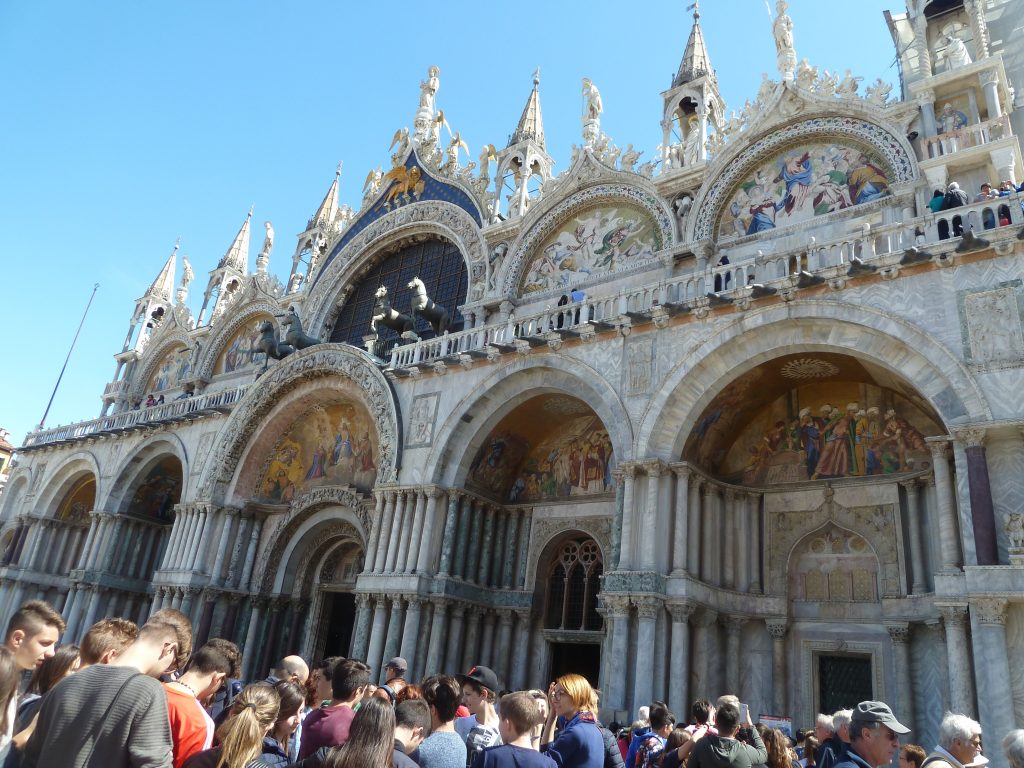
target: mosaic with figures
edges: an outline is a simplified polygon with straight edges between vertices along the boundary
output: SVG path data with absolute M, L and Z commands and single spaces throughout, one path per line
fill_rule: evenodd
M 483 443 L 470 467 L 468 482 L 469 487 L 511 503 L 561 499 L 604 493 L 613 489 L 612 472 L 615 460 L 609 435 L 600 420 L 586 404 L 576 399 L 562 396 L 542 396 L 528 402 L 503 419 Z
M 821 479 L 899 474 L 929 468 L 931 456 L 924 437 L 943 433 L 936 417 L 889 380 L 882 385 L 871 380 L 853 359 L 836 354 L 802 358 L 797 356 L 755 368 L 726 386 L 703 412 L 685 446 L 683 456 L 731 482 L 759 486 Z
M 182 381 L 188 378 L 191 371 L 191 359 L 192 351 L 187 348 L 180 348 L 170 352 L 164 356 L 157 370 L 151 378 L 148 392 L 159 392 L 175 388 Z
M 366 491 L 375 483 L 377 470 L 376 459 L 378 452 L 373 422 L 363 408 L 347 401 L 325 405 L 318 405 L 295 420 L 278 442 L 271 455 L 259 486 L 259 496 L 267 502 L 288 503 L 302 490 L 319 485 L 351 485 Z
M 232 373 L 264 366 L 266 355 L 257 347 L 262 334 L 259 327 L 270 316 L 263 316 L 254 320 L 238 331 L 227 345 L 218 362 L 215 373 Z
M 528 293 L 559 289 L 591 276 L 620 270 L 636 262 L 652 258 L 658 246 L 658 231 L 655 223 L 648 213 L 635 206 L 624 204 L 611 206 L 592 207 L 565 221 L 543 241 L 526 270 L 523 280 L 523 293 Z
M 873 151 L 836 143 L 810 143 L 792 147 L 763 163 L 740 183 L 731 196 L 721 223 L 721 236 L 745 236 L 806 221 L 817 216 L 845 209 L 881 198 L 889 194 L 889 176 L 881 159 Z

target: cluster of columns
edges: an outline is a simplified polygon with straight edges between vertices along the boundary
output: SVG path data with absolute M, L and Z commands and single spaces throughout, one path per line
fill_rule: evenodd
M 413 594 L 393 595 L 359 593 L 357 597 L 357 617 L 352 649 L 353 657 L 366 659 L 372 669 L 380 674 L 387 660 L 395 656 L 406 658 L 410 663 L 409 678 L 416 679 L 439 672 L 454 673 L 464 671 L 479 663 L 492 667 L 505 686 L 514 689 L 526 687 L 529 676 L 528 652 L 531 639 L 531 611 L 525 608 L 492 608 L 470 604 L 444 597 L 427 597 Z
M 743 592 L 758 593 L 762 592 L 761 539 L 761 493 L 721 484 L 697 473 L 687 463 L 667 464 L 657 459 L 623 464 L 616 476 L 619 480 L 613 529 L 613 555 L 617 554 L 618 570 L 659 571 L 658 545 L 667 536 L 672 543 L 668 566 L 673 575 L 685 573 L 712 585 Z M 668 514 L 668 520 L 659 520 L 660 514 Z
M 85 526 L 57 519 L 26 514 L 18 518 L 12 538 L 3 555 L 0 566 L 16 566 L 26 570 L 49 574 L 64 575 L 74 568 L 79 561 L 86 532 Z
M 366 570 L 371 573 L 431 573 L 436 537 L 440 533 L 439 510 L 445 492 L 435 487 L 412 489 L 389 489 L 376 491 L 376 526 L 371 533 L 366 556 Z

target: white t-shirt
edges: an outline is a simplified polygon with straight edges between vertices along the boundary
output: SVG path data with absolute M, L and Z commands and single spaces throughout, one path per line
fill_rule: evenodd
M 475 755 L 484 749 L 502 744 L 502 740 L 497 727 L 481 724 L 474 715 L 455 719 L 454 726 L 456 732 L 466 744 L 467 750 L 467 765 L 472 764 Z

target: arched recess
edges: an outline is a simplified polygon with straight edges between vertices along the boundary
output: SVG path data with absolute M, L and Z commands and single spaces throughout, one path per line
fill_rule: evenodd
M 789 558 L 787 591 L 789 599 L 810 602 L 877 602 L 882 594 L 882 571 L 877 553 L 864 536 L 830 522 L 805 536 L 794 545 Z
M 222 315 L 215 324 L 212 334 L 201 350 L 194 374 L 196 378 L 208 380 L 222 372 L 218 368 L 218 364 L 236 338 L 243 334 L 246 329 L 253 328 L 260 322 L 282 314 L 281 307 L 267 298 L 258 298 L 257 300 L 238 307 L 230 316 Z M 263 363 L 263 354 L 259 353 L 259 363 Z
M 168 458 L 176 459 L 180 474 L 180 483 L 175 502 L 188 496 L 189 463 L 185 445 L 177 435 L 172 433 L 162 433 L 149 438 L 126 454 L 110 475 L 115 478 L 106 497 L 100 497 L 97 508 L 106 510 L 115 514 L 129 514 L 135 488 L 147 478 L 155 465 Z
M 192 376 L 192 365 L 195 350 L 184 330 L 176 330 L 154 344 L 150 344 L 144 359 L 144 363 L 133 376 L 130 398 L 134 403 L 149 393 L 157 394 L 175 389 L 180 383 Z
M 432 200 L 404 205 L 383 215 L 345 243 L 318 275 L 307 299 L 304 314 L 305 325 L 311 333 L 319 333 L 333 325 L 339 303 L 343 303 L 362 271 L 377 262 L 381 254 L 410 237 L 437 237 L 453 242 L 463 255 L 470 281 L 469 296 L 474 297 L 474 286 L 479 285 L 481 294 L 485 286 L 487 245 L 474 218 L 461 207 L 447 202 Z
M 103 501 L 102 493 L 104 484 L 100 482 L 99 462 L 91 451 L 76 451 L 46 473 L 44 477 L 33 479 L 37 488 L 41 488 L 33 505 L 38 510 L 43 510 L 45 514 L 52 517 L 55 513 L 60 501 L 67 493 L 77 480 L 84 475 L 90 475 L 97 480 L 97 492 L 94 509 L 100 509 Z M 17 514 L 19 510 L 13 510 L 11 514 Z
M 377 436 L 376 482 L 394 482 L 399 468 L 401 439 L 399 414 L 390 384 L 365 353 L 347 345 L 321 344 L 296 353 L 286 358 L 261 377 L 259 385 L 250 389 L 236 407 L 230 422 L 220 434 L 210 454 L 196 498 L 220 504 L 232 494 L 238 495 L 242 503 L 248 499 L 258 479 L 254 472 L 243 477 L 243 464 L 255 471 L 263 464 L 278 439 L 280 428 L 275 435 L 263 428 L 273 419 L 282 429 L 305 408 L 313 405 L 316 391 L 340 394 L 359 402 L 373 421 Z
M 797 352 L 838 352 L 861 358 L 903 380 L 933 408 L 947 429 L 956 424 L 992 419 L 990 407 L 976 380 L 956 356 L 921 329 L 889 313 L 862 306 L 854 307 L 840 302 L 800 301 L 747 312 L 699 345 L 664 378 L 662 387 L 650 401 L 636 436 L 639 455 L 673 461 L 683 454 L 684 445 L 706 407 L 729 383 L 765 361 Z
M 674 237 L 673 219 L 667 207 L 655 192 L 636 184 L 634 178 L 631 183 L 621 183 L 609 178 L 572 194 L 547 208 L 526 226 L 510 248 L 498 280 L 501 295 L 512 297 L 520 295 L 523 283 L 531 264 L 536 263 L 546 249 L 563 237 L 562 230 L 583 227 L 585 231 L 574 239 L 593 240 L 593 249 L 604 252 L 597 261 L 608 260 L 612 268 L 599 270 L 603 272 L 621 271 L 631 267 L 626 253 L 618 253 L 615 233 L 624 223 L 633 228 L 640 227 L 645 220 L 649 222 L 650 231 L 647 238 L 649 253 L 635 260 L 637 264 L 646 263 L 659 251 L 673 243 Z M 564 259 L 553 266 L 560 270 L 567 269 Z M 559 199 L 556 190 L 545 198 Z M 581 264 L 576 264 L 571 271 L 580 272 Z M 543 295 L 546 289 L 536 288 L 537 295 Z M 578 283 L 584 279 L 577 275 L 572 279 Z M 567 233 L 563 236 L 571 240 L 576 236 Z M 623 211 L 634 211 L 634 215 L 623 215 Z M 578 220 L 581 215 L 585 215 L 586 221 Z
M 594 537 L 579 530 L 563 532 L 550 541 L 540 555 L 536 577 L 534 604 L 542 607 L 541 620 L 545 629 L 563 632 L 600 632 L 603 628 L 603 620 L 597 610 L 601 576 L 607 570 L 602 549 Z
M 633 432 L 630 417 L 614 388 L 596 369 L 566 357 L 546 354 L 531 356 L 495 371 L 457 405 L 440 429 L 423 471 L 424 481 L 449 486 L 460 484 L 468 475 L 471 465 L 487 437 L 505 416 L 530 399 L 544 394 L 558 394 L 579 399 L 590 406 L 608 432 L 616 461 L 621 462 L 633 457 Z
M 16 469 L 9 480 L 4 492 L 0 498 L 2 502 L 2 510 L 0 510 L 0 528 L 4 525 L 13 517 L 18 514 L 29 486 L 30 476 L 27 470 L 20 471 Z
M 715 159 L 708 177 L 715 180 L 703 186 L 692 206 L 694 213 L 689 218 L 685 240 L 692 242 L 715 238 L 717 224 L 735 191 L 760 164 L 788 148 L 810 141 L 829 142 L 850 142 L 875 153 L 885 165 L 890 185 L 910 185 L 918 178 L 918 170 L 913 149 L 903 136 L 875 122 L 876 117 L 867 113 L 865 106 L 848 101 L 852 114 L 837 115 L 824 112 L 809 116 L 801 109 L 801 119 L 782 126 L 774 126 L 756 139 L 739 142 Z

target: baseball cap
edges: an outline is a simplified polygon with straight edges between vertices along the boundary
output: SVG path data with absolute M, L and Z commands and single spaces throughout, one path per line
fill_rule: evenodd
M 900 734 L 910 733 L 911 729 L 903 725 L 896 719 L 888 705 L 882 702 L 874 701 L 865 701 L 858 704 L 851 714 L 851 723 L 864 724 L 880 723 L 887 726 L 894 732 Z
M 474 666 L 464 675 L 457 675 L 457 679 L 462 683 L 468 680 L 495 693 L 499 691 L 499 683 L 496 675 L 490 668 L 483 666 Z
M 385 668 L 391 668 L 403 674 L 407 671 L 408 666 L 406 660 L 401 657 L 393 657 L 385 666 Z

